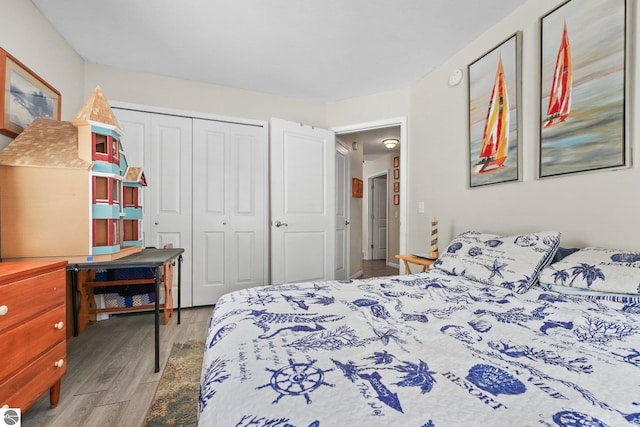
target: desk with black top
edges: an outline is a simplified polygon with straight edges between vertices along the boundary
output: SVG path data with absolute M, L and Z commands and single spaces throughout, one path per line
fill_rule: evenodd
M 155 316 L 155 368 L 154 372 L 159 372 L 159 351 L 160 307 L 159 301 L 160 291 L 160 268 L 165 264 L 177 258 L 178 262 L 178 297 L 176 310 L 177 312 L 177 324 L 180 324 L 181 273 L 182 255 L 185 249 L 179 248 L 164 248 L 160 249 L 152 248 L 146 248 L 139 252 L 114 260 L 77 263 L 69 263 L 66 268 L 71 274 L 71 298 L 73 322 L 73 335 L 78 337 L 78 271 L 83 270 L 114 269 L 137 268 L 153 268 L 155 272 L 155 302 L 154 306 Z

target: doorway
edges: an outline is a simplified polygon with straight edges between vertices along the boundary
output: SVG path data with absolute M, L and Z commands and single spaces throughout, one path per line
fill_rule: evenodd
M 407 211 L 405 198 L 401 196 L 408 193 L 408 184 L 406 179 L 407 127 L 406 117 L 401 117 L 334 128 L 336 135 L 350 147 L 352 152 L 351 177 L 362 179 L 365 184 L 363 199 L 351 198 L 350 228 L 350 278 L 360 277 L 363 273 L 363 259 L 369 259 L 368 251 L 370 247 L 369 230 L 368 194 L 369 190 L 368 177 L 377 173 L 365 172 L 365 166 L 369 163 L 375 163 L 375 159 L 369 157 L 391 152 L 381 143 L 385 139 L 391 137 L 398 139 L 399 143 L 390 159 L 385 167 L 377 171 L 386 173 L 389 185 L 387 195 L 389 205 L 393 206 L 387 217 L 388 221 L 395 221 L 396 232 L 392 238 L 387 238 L 387 246 L 395 240 L 394 249 L 388 249 L 386 263 L 393 267 L 400 267 L 394 256 L 398 253 L 404 253 L 406 246 L 405 226 Z

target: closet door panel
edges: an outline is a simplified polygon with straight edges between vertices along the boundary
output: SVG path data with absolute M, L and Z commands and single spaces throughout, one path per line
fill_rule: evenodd
M 228 209 L 229 203 L 228 154 L 229 140 L 228 131 L 218 122 L 199 120 L 193 120 L 194 144 L 193 175 L 194 182 L 193 193 L 194 197 L 193 206 L 194 282 L 194 305 L 214 305 L 218 298 L 228 291 L 228 253 L 230 226 Z
M 231 241 L 231 260 L 232 264 L 230 282 L 231 290 L 263 285 L 268 281 L 265 273 L 266 255 L 266 220 L 267 214 L 265 201 L 267 180 L 267 147 L 265 141 L 261 139 L 262 129 L 256 127 L 233 125 L 230 129 L 231 139 L 231 149 L 230 168 L 232 172 L 231 189 L 232 210 L 231 219 L 233 234 Z
M 161 247 L 170 245 L 184 249 L 181 276 L 182 284 L 181 306 L 186 307 L 192 306 L 192 280 L 191 209 L 192 201 L 191 194 L 192 142 L 191 119 L 128 109 L 112 108 L 124 132 L 122 141 L 124 150 L 131 165 L 143 167 L 148 184 L 143 190 L 143 220 L 144 246 Z M 174 269 L 174 296 L 177 291 L 177 269 Z

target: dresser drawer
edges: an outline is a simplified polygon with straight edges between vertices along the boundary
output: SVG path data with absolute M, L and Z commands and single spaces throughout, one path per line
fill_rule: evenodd
M 66 269 L 60 269 L 0 286 L 0 332 L 12 327 L 51 308 L 65 303 L 66 293 Z M 60 319 L 65 321 L 65 315 Z
M 6 331 L 2 335 L 2 341 L 8 345 L 3 346 L 2 355 L 3 361 L 0 365 L 0 381 L 12 373 L 26 365 L 59 342 L 66 342 L 66 327 L 65 322 L 66 312 L 64 304 L 52 309 L 29 321 L 21 324 L 16 327 Z
M 66 348 L 66 342 L 61 342 L 39 358 L 34 362 L 6 380 L 0 380 L 0 406 L 8 405 L 8 407 L 25 409 L 29 407 L 56 383 L 65 374 L 67 369 Z

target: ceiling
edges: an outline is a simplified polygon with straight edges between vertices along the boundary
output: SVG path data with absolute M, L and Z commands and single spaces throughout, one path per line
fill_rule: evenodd
M 314 101 L 329 102 L 407 87 L 430 72 L 527 0 L 180 0 L 31 0 L 85 62 Z

